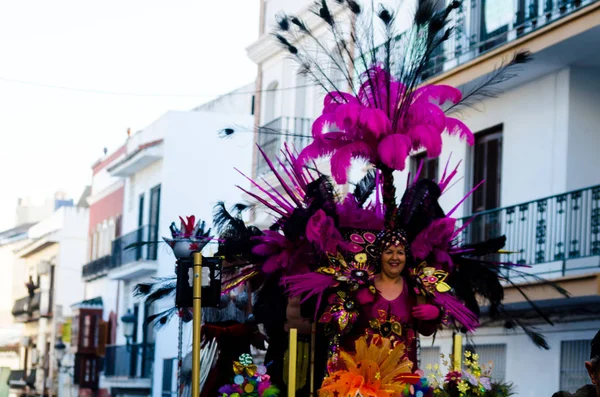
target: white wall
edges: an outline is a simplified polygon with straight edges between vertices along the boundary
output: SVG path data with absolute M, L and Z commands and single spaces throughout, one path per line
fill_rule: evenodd
M 250 175 L 253 140 L 253 133 L 240 132 L 228 139 L 220 138 L 217 131 L 227 127 L 237 126 L 241 129 L 252 131 L 253 120 L 251 116 L 200 112 L 170 112 L 165 116 L 169 122 L 169 131 L 165 139 L 163 166 L 164 177 L 162 187 L 159 236 L 170 236 L 169 228 L 170 222 L 177 221 L 179 216 L 195 215 L 211 224 L 213 208 L 217 201 L 224 200 L 229 206 L 242 200 L 242 192 L 235 185 L 248 186 L 248 181 L 234 170 L 234 166 L 246 174 Z M 166 327 L 157 333 L 153 383 L 153 395 L 157 397 L 161 395 L 162 369 L 163 359 L 175 357 L 177 353 L 177 321 L 175 320 Z M 158 250 L 159 271 L 158 276 L 172 276 L 175 258 L 166 246 Z M 164 302 L 157 310 L 171 306 L 173 302 Z
M 55 305 L 62 305 L 63 316 L 69 316 L 71 312 L 71 305 L 83 300 L 84 284 L 81 275 L 83 265 L 86 264 L 88 256 L 87 253 L 89 218 L 89 210 L 76 207 L 63 207 L 56 212 L 62 212 L 64 221 L 63 226 L 57 236 L 59 247 L 58 257 L 56 261 L 54 288 Z
M 600 114 L 599 110 L 600 98 L 600 68 L 593 68 L 573 67 L 571 71 L 569 102 L 569 127 L 567 173 L 567 180 L 566 184 L 567 190 L 574 190 L 600 184 L 600 157 L 597 152 L 600 147 Z
M 125 183 L 124 204 L 124 208 L 122 222 L 122 234 L 126 234 L 138 228 L 138 222 L 139 200 L 141 194 L 144 194 L 143 225 L 147 225 L 149 221 L 149 210 L 150 190 L 161 183 L 163 179 L 163 173 L 162 166 L 163 160 L 159 160 L 127 179 Z
M 536 347 L 526 335 L 518 329 L 511 331 L 500 328 L 479 328 L 475 334 L 469 336 L 475 346 L 485 344 L 506 344 L 506 380 L 512 382 L 516 388 L 516 395 L 520 397 L 548 397 L 560 389 L 560 376 L 561 342 L 576 340 L 591 340 L 600 328 L 600 320 L 591 321 L 555 324 L 555 326 L 543 325 L 535 326 L 536 330 L 542 332 L 551 348 L 546 350 Z M 434 346 L 440 346 L 440 352 L 448 356 L 452 351 L 452 337 L 449 331 L 438 332 L 434 341 L 432 337 L 421 337 L 421 347 Z M 582 374 L 586 373 L 583 360 L 581 366 Z M 421 362 L 422 369 L 428 363 Z M 467 343 L 464 336 L 463 344 Z
M 208 102 L 201 105 L 192 110 L 197 111 L 214 111 L 222 113 L 236 113 L 251 115 L 252 113 L 252 99 L 255 94 L 256 88 L 255 82 L 253 82 L 248 84 Z

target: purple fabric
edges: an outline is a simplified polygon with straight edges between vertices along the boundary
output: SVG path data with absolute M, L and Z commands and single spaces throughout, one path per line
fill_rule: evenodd
M 468 331 L 474 331 L 479 324 L 477 315 L 467 308 L 464 303 L 449 293 L 436 293 L 435 295 L 434 302 L 444 309 L 447 314 L 465 326 Z

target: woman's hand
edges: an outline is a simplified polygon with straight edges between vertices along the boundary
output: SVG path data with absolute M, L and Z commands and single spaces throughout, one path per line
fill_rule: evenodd
M 413 317 L 419 320 L 429 321 L 434 320 L 438 318 L 440 314 L 440 310 L 437 306 L 430 304 L 421 304 L 413 307 L 412 311 Z

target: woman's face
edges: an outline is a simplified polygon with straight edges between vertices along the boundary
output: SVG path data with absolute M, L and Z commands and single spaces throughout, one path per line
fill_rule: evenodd
M 382 251 L 381 258 L 382 271 L 387 277 L 394 278 L 399 277 L 406 264 L 406 256 L 405 249 L 402 245 L 394 246 L 396 245 L 391 245 Z

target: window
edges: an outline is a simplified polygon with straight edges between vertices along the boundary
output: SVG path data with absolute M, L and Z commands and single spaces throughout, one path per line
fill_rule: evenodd
M 484 185 L 474 191 L 471 197 L 471 213 L 473 214 L 500 207 L 502 156 L 502 124 L 476 135 L 471 164 L 473 186 L 485 180 Z M 472 223 L 469 229 L 469 240 L 473 243 L 484 241 L 491 238 L 499 237 L 502 233 L 501 223 L 495 213 L 491 213 L 476 218 Z
M 158 232 L 159 228 L 159 214 L 160 206 L 161 184 L 151 189 L 150 195 L 149 212 L 149 231 L 148 240 L 153 242 L 159 240 L 159 236 Z M 148 249 L 148 259 L 157 259 L 157 252 L 158 244 L 151 244 Z
M 424 371 L 426 378 L 435 371 L 425 369 L 429 365 L 435 366 L 436 364 L 440 366 L 440 359 L 441 361 L 440 352 L 440 348 L 433 346 L 426 347 L 421 347 L 420 354 L 420 369 Z
M 277 81 L 272 81 L 267 87 L 265 97 L 264 114 L 263 121 L 265 124 L 270 122 L 275 119 L 277 99 L 277 95 L 278 83 Z
M 589 359 L 590 340 L 576 340 L 572 341 L 561 341 L 560 371 L 560 390 L 574 392 L 582 385 L 588 383 L 589 378 L 583 363 Z
M 170 397 L 177 394 L 177 386 L 175 381 L 177 376 L 176 369 L 177 367 L 176 362 L 176 358 L 170 358 L 166 359 L 163 359 L 163 367 L 162 390 L 162 397 Z
M 431 159 L 427 158 L 426 152 L 423 152 L 411 157 L 411 175 L 415 175 L 419 171 L 419 167 L 422 165 L 418 180 L 427 179 L 436 180 L 437 182 L 438 176 L 438 166 L 439 162 L 438 158 Z
M 492 379 L 504 380 L 506 375 L 506 344 L 479 344 L 481 345 L 470 346 L 465 349 L 465 351 L 470 351 L 479 355 L 479 364 L 482 366 L 489 366 L 490 361 L 493 365 L 491 375 Z

